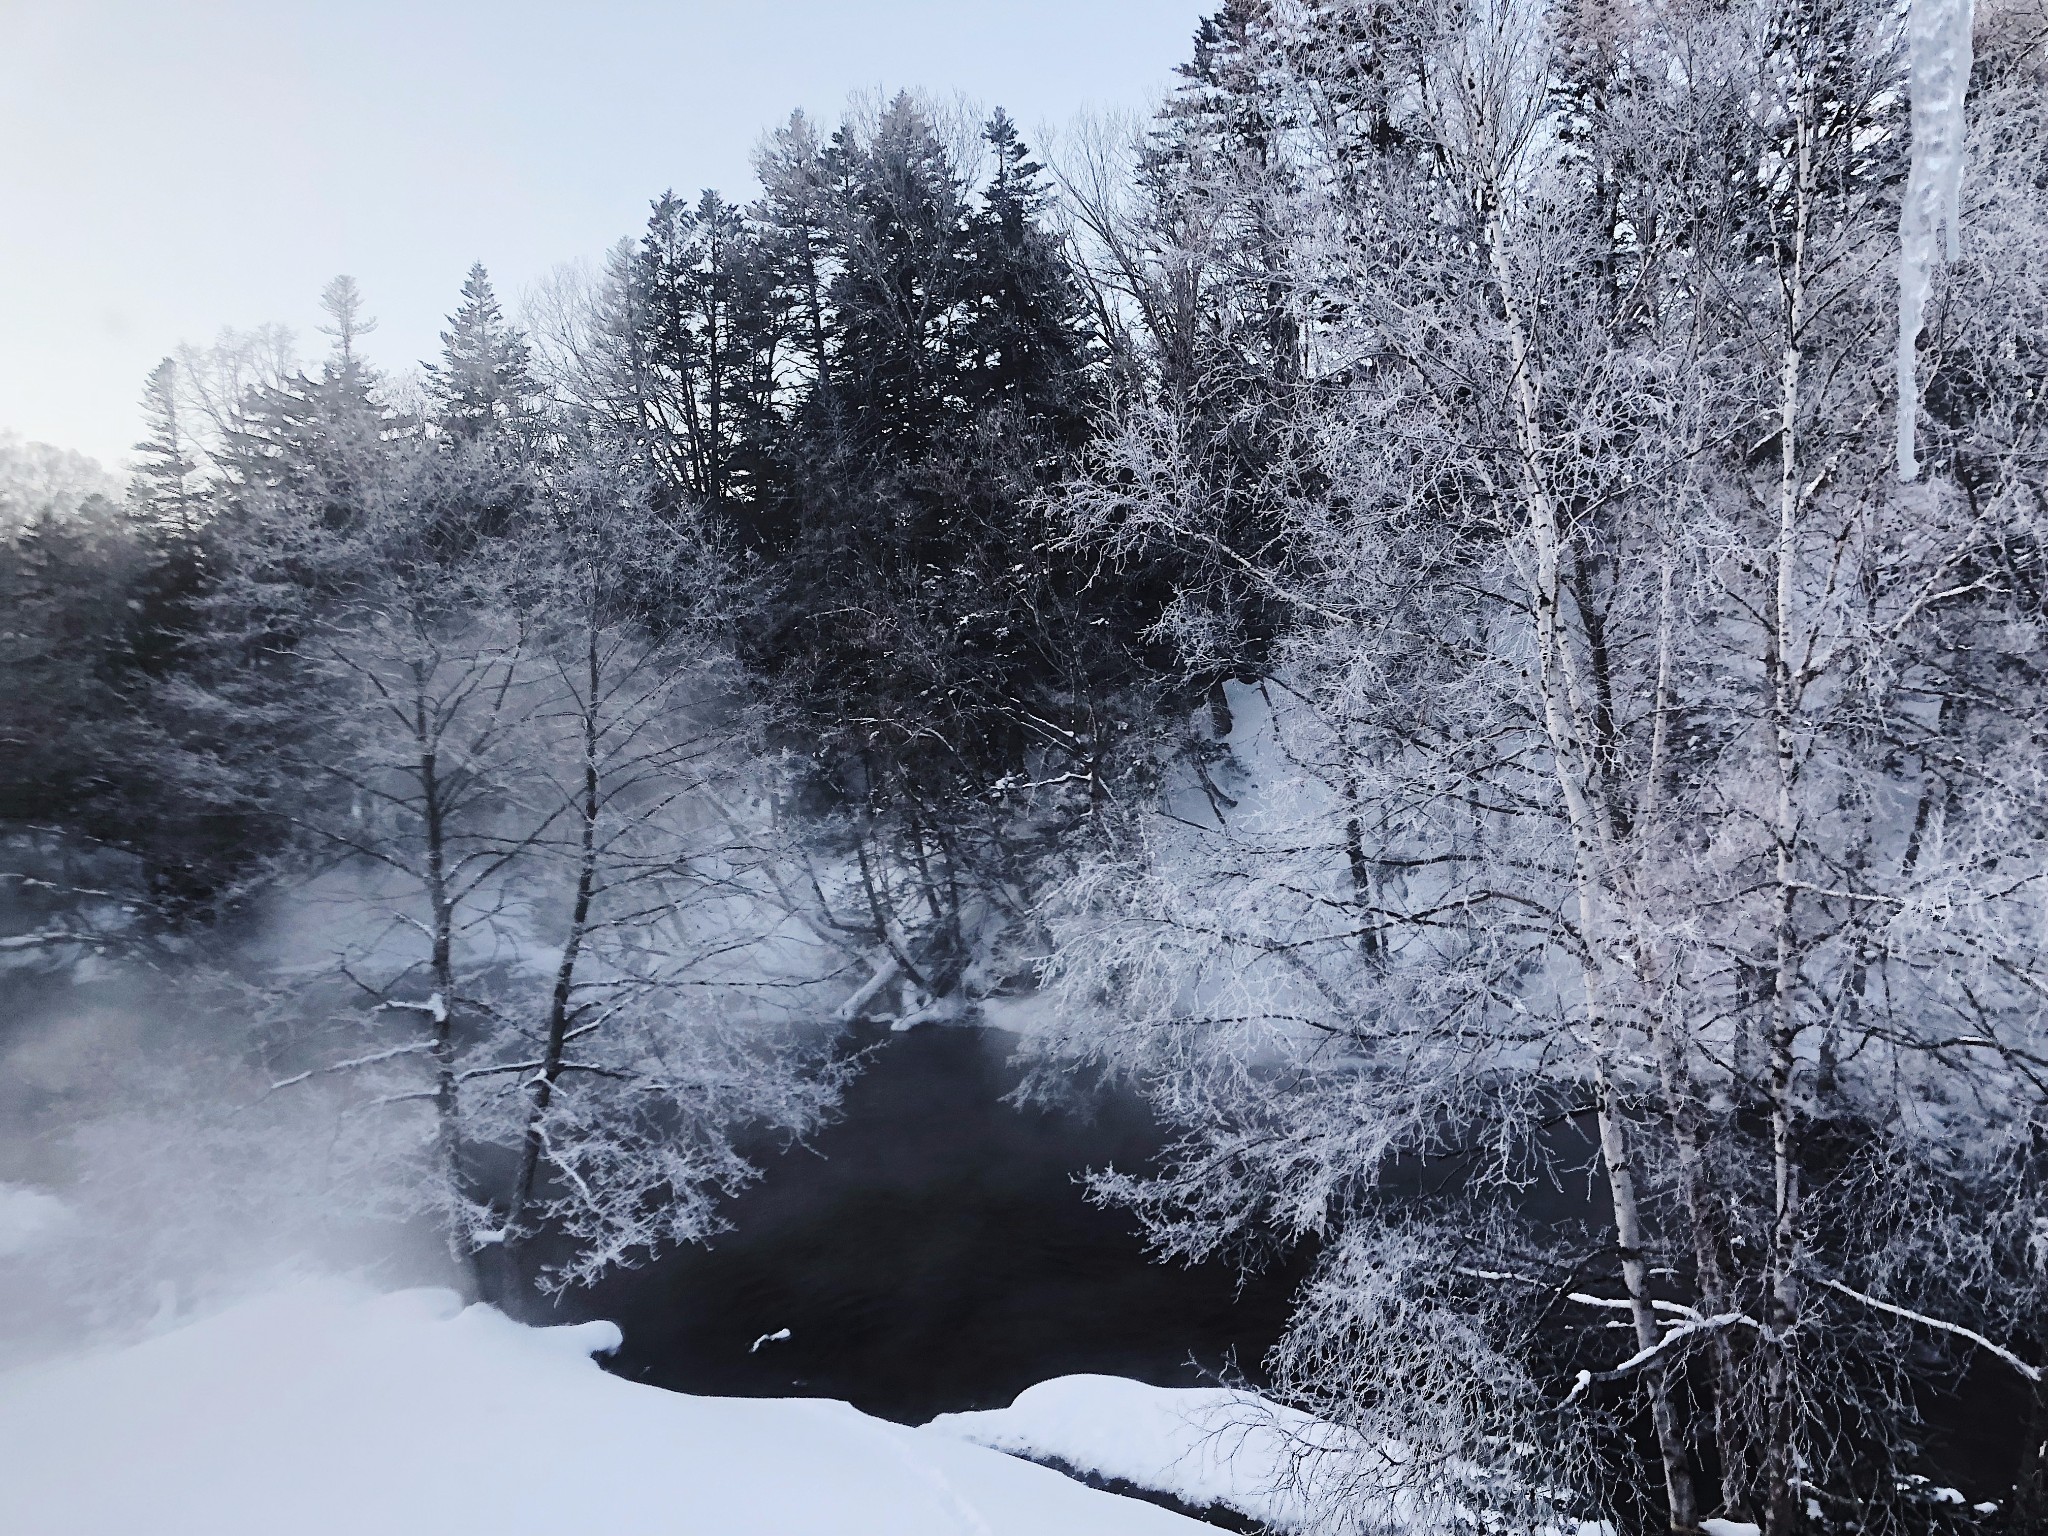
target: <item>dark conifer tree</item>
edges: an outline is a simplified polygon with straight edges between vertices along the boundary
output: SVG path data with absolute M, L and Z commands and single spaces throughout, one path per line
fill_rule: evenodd
M 905 94 L 888 104 L 869 134 L 842 126 L 824 154 L 837 182 L 839 266 L 830 290 L 838 342 L 830 392 L 836 430 L 850 436 L 850 446 L 869 454 L 920 454 L 937 435 L 962 428 L 969 405 L 957 387 L 965 359 L 959 353 L 966 312 L 965 233 L 970 213 L 958 173 L 927 111 Z
M 317 374 L 291 373 L 278 385 L 250 390 L 226 446 L 225 463 L 233 488 L 231 499 L 248 511 L 261 501 L 274 508 L 288 502 L 296 515 L 309 518 L 335 533 L 359 524 L 388 443 L 404 426 L 380 394 L 382 380 L 361 354 L 357 342 L 376 325 L 361 314 L 361 297 L 352 279 L 343 276 L 331 281 L 320 300 L 330 322 L 321 329 L 334 341 Z
M 127 749 L 121 682 L 134 617 L 129 603 L 149 558 L 132 523 L 103 498 L 96 496 L 74 509 L 46 509 L 36 521 L 6 530 L 0 549 L 0 672 L 0 820 L 64 825 L 97 836 L 112 829 L 120 818 L 109 814 L 133 761 Z
M 134 447 L 136 456 L 125 502 L 130 535 L 144 557 L 136 572 L 123 651 L 128 663 L 145 675 L 160 676 L 169 671 L 197 619 L 192 607 L 202 584 L 202 531 L 207 512 L 207 496 L 195 441 L 189 430 L 176 360 L 165 357 L 147 377 L 143 399 L 145 435 Z
M 832 335 L 831 312 L 827 296 L 836 269 L 832 172 L 814 128 L 800 110 L 768 137 L 754 164 L 765 194 L 752 210 L 752 221 L 765 270 L 789 318 L 784 344 L 786 367 L 820 394 L 830 394 Z
M 786 531 L 787 544 L 763 573 L 763 601 L 752 652 L 817 750 L 822 783 L 859 818 L 879 857 L 900 857 L 934 916 L 931 982 L 943 989 L 962 950 L 956 925 L 963 892 L 1017 879 L 1020 843 L 1059 824 L 1061 815 L 1018 817 L 1043 799 L 1022 785 L 1054 781 L 1053 803 L 1086 807 L 1104 772 L 1106 696 L 1132 679 L 1126 639 L 1139 625 L 1106 622 L 1114 596 L 1060 554 L 1043 521 L 1042 498 L 1085 433 L 1103 358 L 1060 243 L 1045 227 L 1042 173 L 1006 116 L 985 125 L 993 167 L 969 186 L 928 108 L 899 95 L 870 124 L 848 123 L 821 147 L 799 120 L 777 137 L 764 161 L 763 248 L 773 256 L 794 375 L 759 485 L 760 518 Z
M 669 192 L 655 202 L 633 278 L 641 311 L 646 417 L 652 448 L 668 482 L 691 500 L 710 508 L 754 543 L 759 535 L 739 509 L 752 501 L 765 439 L 773 433 L 778 346 L 783 331 L 771 273 L 756 233 L 738 209 L 706 190 L 693 210 Z
M 1009 407 L 1063 445 L 1072 446 L 1086 430 L 1087 411 L 1093 400 L 1092 327 L 1061 244 L 1043 225 L 1049 197 L 1042 166 L 1033 160 L 1009 116 L 998 109 L 983 130 L 996 166 L 968 229 L 965 253 L 968 311 L 964 337 L 979 407 Z

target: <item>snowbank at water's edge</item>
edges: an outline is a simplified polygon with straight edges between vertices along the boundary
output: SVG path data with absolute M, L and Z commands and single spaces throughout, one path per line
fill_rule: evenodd
M 1192 1509 L 1222 1507 L 1282 1532 L 1305 1527 L 1317 1485 L 1342 1471 L 1357 1480 L 1358 1454 L 1342 1431 L 1248 1392 L 1217 1388 L 1161 1388 L 1118 1377 L 1074 1374 L 1026 1388 L 1008 1409 L 940 1415 L 926 1430 L 1171 1496 Z M 1383 1518 L 1398 1521 L 1397 1498 L 1375 1499 Z
M 1297 1528 L 1305 1516 L 1294 1459 L 1320 1427 L 1304 1415 L 1238 1390 L 1158 1388 L 1124 1378 L 1074 1374 L 1026 1388 L 1009 1408 L 941 1415 L 926 1426 L 929 1431 L 1173 1496 L 1194 1509 L 1221 1506 L 1281 1530 Z
M 828 1400 L 703 1398 L 667 1392 L 605 1375 L 590 1357 L 620 1342 L 612 1324 L 534 1330 L 435 1290 L 382 1295 L 339 1281 L 299 1283 L 144 1342 L 0 1374 L 0 1486 L 11 1536 L 361 1536 L 433 1536 L 484 1531 L 503 1536 L 987 1536 L 1189 1536 L 1206 1528 L 1161 1508 L 1090 1489 L 1057 1473 L 950 1435 L 892 1424 Z
M 1173 1498 L 1186 1508 L 1230 1510 L 1278 1533 L 1320 1529 L 1424 1532 L 1481 1531 L 1499 1528 L 1485 1514 L 1469 1507 L 1434 1508 L 1419 1501 L 1399 1444 L 1366 1444 L 1357 1434 L 1247 1391 L 1221 1388 L 1161 1388 L 1118 1377 L 1072 1374 L 1027 1388 L 1005 1409 L 940 1415 L 925 1430 Z M 1560 1517 L 1537 1527 L 1551 1536 L 1613 1536 L 1610 1526 Z

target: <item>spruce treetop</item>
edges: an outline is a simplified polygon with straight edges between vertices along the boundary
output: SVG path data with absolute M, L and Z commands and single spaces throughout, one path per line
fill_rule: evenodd
M 429 389 L 437 405 L 436 426 L 455 442 L 475 441 L 526 420 L 538 391 L 531 374 L 530 350 L 522 332 L 505 319 L 484 265 L 478 262 L 471 268 L 461 292 L 461 302 L 441 335 L 443 359 L 429 370 Z

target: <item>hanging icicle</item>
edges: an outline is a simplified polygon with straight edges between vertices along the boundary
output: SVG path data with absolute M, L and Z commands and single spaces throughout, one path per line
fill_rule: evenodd
M 1953 262 L 1959 255 L 1959 219 L 1965 133 L 1964 101 L 1972 65 L 1973 0 L 1912 0 L 1908 23 L 1908 74 L 1911 109 L 1911 169 L 1901 209 L 1901 232 L 1898 355 L 1897 473 L 1906 482 L 1917 478 L 1916 429 L 1919 401 L 1916 352 L 1938 253 L 1937 231 L 1945 236 L 1946 258 Z

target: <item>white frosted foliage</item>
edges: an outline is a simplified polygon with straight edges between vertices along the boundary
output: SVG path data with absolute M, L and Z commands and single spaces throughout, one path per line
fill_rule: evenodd
M 1898 353 L 1897 468 L 1902 481 L 1917 478 L 1916 430 L 1919 396 L 1915 353 L 1939 252 L 1936 236 L 1944 234 L 1947 260 L 1954 261 L 1959 253 L 1958 231 L 1965 134 L 1965 97 L 1972 64 L 1973 0 L 1913 0 L 1908 19 L 1908 70 L 1911 111 L 1911 169 L 1902 205 Z

